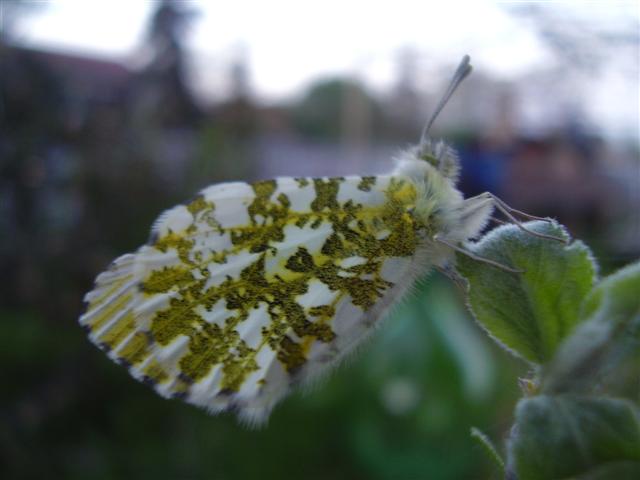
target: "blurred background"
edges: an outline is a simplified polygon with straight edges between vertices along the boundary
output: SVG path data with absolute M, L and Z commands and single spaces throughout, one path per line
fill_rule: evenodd
M 374 174 L 389 170 L 392 155 L 418 140 L 421 129 L 462 55 L 469 53 L 475 68 L 437 121 L 432 134 L 454 143 L 463 161 L 462 188 L 467 196 L 490 190 L 518 209 L 556 218 L 594 249 L 604 275 L 640 256 L 639 68 L 640 18 L 638 2 L 395 2 L 373 6 L 373 2 L 121 1 L 1 1 L 0 19 L 0 478 L 137 478 L 474 479 L 497 478 L 480 448 L 469 437 L 470 426 L 477 426 L 500 443 L 508 433 L 518 392 L 517 379 L 527 368 L 493 345 L 466 312 L 460 294 L 446 280 L 434 274 L 396 311 L 366 348 L 317 390 L 292 396 L 276 409 L 267 428 L 255 431 L 240 427 L 230 415 L 211 417 L 191 406 L 161 399 L 94 348 L 77 325 L 84 294 L 111 259 L 142 244 L 156 215 L 210 183 L 287 176 Z

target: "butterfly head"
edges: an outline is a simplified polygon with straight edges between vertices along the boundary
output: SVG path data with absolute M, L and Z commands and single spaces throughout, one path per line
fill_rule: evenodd
M 455 184 L 458 180 L 460 169 L 460 161 L 457 153 L 455 149 L 442 140 L 435 141 L 428 137 L 424 137 L 416 148 L 415 155 L 421 160 L 425 161 L 438 171 L 444 178 L 448 179 Z

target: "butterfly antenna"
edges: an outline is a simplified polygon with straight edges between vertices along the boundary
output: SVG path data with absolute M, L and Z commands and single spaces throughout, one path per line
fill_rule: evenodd
M 444 94 L 440 100 L 434 112 L 424 128 L 421 136 L 420 143 L 422 146 L 426 142 L 430 128 L 439 114 L 462 81 L 471 73 L 472 67 L 470 64 L 470 57 L 466 54 L 462 60 L 452 78 Z

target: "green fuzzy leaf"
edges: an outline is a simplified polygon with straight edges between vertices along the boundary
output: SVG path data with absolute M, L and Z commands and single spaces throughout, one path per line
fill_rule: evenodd
M 488 436 L 481 431 L 477 427 L 472 427 L 470 433 L 471 437 L 481 446 L 486 454 L 492 461 L 502 474 L 506 473 L 505 472 L 505 466 L 504 461 L 498 452 L 497 448 L 495 446 Z
M 580 240 L 567 245 L 557 241 L 537 237 L 523 231 L 513 224 L 496 228 L 468 248 L 477 255 L 523 271 L 525 273 L 511 273 L 475 260 L 461 254 L 457 256 L 458 271 L 469 281 L 468 305 L 477 320 L 495 340 L 513 353 L 534 364 L 543 364 L 551 359 L 562 340 L 570 334 L 579 320 L 580 305 L 595 281 L 597 267 L 589 249 Z M 525 227 L 536 232 L 569 240 L 569 236 L 564 228 L 555 223 L 543 222 L 528 222 Z
M 581 475 L 591 475 L 603 470 L 610 463 L 609 468 L 622 468 L 618 462 L 640 462 L 640 426 L 637 409 L 630 403 L 619 399 L 566 395 L 550 396 L 542 395 L 521 400 L 516 409 L 516 423 L 509 444 L 509 471 L 514 472 L 519 480 L 542 480 L 572 478 Z
M 582 317 L 591 317 L 606 308 L 608 316 L 613 316 L 625 318 L 640 314 L 640 260 L 635 263 L 628 265 L 615 273 L 603 279 L 593 290 L 586 299 L 583 306 L 582 313 Z
M 640 262 L 636 262 L 602 280 L 590 293 L 584 302 L 581 315 L 585 320 L 560 348 L 556 357 L 544 374 L 543 392 L 579 391 L 588 392 L 594 389 L 614 391 L 619 395 L 625 395 L 635 399 L 640 399 L 640 311 Z

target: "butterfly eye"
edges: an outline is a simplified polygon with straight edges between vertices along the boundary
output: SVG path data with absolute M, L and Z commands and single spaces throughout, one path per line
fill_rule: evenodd
M 432 166 L 436 168 L 438 168 L 440 163 L 436 157 L 433 153 L 433 152 L 429 151 L 428 153 L 426 152 L 420 155 L 420 159 L 424 160 Z

